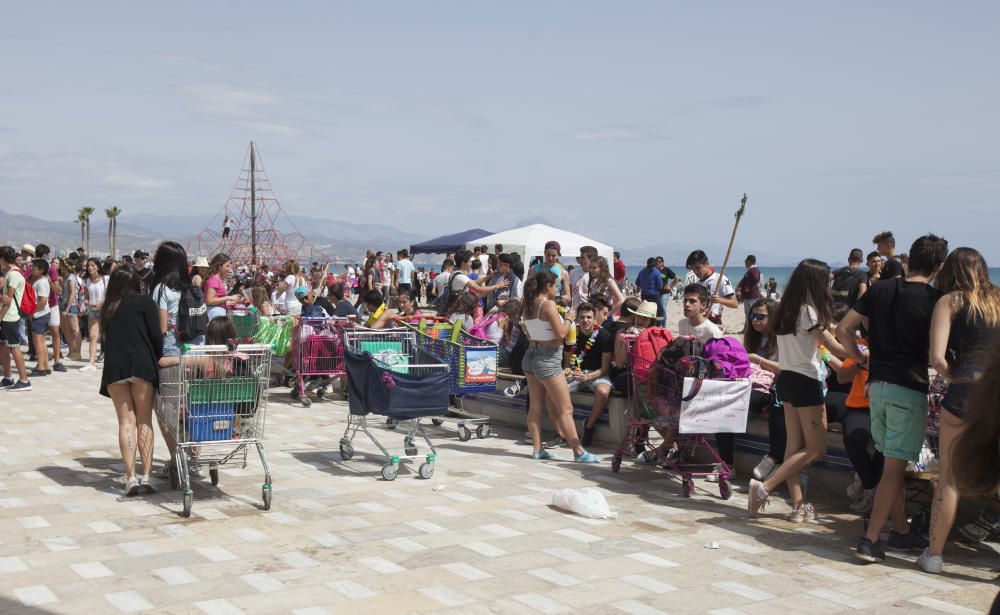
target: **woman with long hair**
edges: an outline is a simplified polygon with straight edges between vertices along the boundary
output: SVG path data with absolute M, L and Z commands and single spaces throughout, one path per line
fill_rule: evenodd
M 950 384 L 941 403 L 939 445 L 940 475 L 933 499 L 929 543 L 917 562 L 924 571 L 937 574 L 942 572 L 944 546 L 956 516 L 958 500 L 952 461 L 956 450 L 956 441 L 964 432 L 967 400 L 976 382 L 985 371 L 985 354 L 998 339 L 997 333 L 1000 328 L 1000 289 L 991 282 L 986 262 L 980 253 L 972 248 L 960 247 L 950 253 L 937 277 L 937 287 L 944 295 L 937 302 L 932 317 L 930 335 L 930 359 L 932 367 Z M 997 456 L 997 444 L 994 438 L 992 452 L 986 456 Z
M 252 305 L 257 309 L 259 314 L 263 316 L 271 316 L 274 312 L 274 308 L 270 301 L 270 298 L 267 286 L 258 284 L 252 287 L 251 294 Z
M 158 362 L 162 355 L 162 338 L 156 306 L 151 298 L 140 293 L 140 278 L 132 266 L 125 265 L 115 269 L 110 278 L 100 313 L 100 326 L 105 332 L 105 346 L 106 360 L 102 375 L 100 394 L 111 398 L 116 411 L 119 425 L 119 444 L 125 471 L 125 495 L 136 495 L 140 490 L 153 491 L 150 479 L 153 457 L 154 434 L 152 424 L 153 401 L 159 382 Z M 142 461 L 143 477 L 137 478 L 135 465 L 136 449 Z
M 225 283 L 225 278 L 230 274 L 231 264 L 228 255 L 220 253 L 215 255 L 209 263 L 208 276 L 204 283 L 204 295 L 205 303 L 208 308 L 208 319 L 211 320 L 226 315 L 226 308 L 242 298 L 235 295 L 229 295 Z
M 80 371 L 96 371 L 97 351 L 97 346 L 101 336 L 101 323 L 100 312 L 104 302 L 109 280 L 108 276 L 102 274 L 102 264 L 97 258 L 89 258 L 85 265 L 83 285 L 86 291 L 86 298 L 85 302 L 88 320 L 89 345 L 89 357 L 88 364 L 82 367 Z
M 82 297 L 79 280 L 75 272 L 75 268 L 69 261 L 63 260 L 60 266 L 60 276 L 62 280 L 62 291 L 59 301 L 59 309 L 61 313 L 61 322 L 62 336 L 68 346 L 68 358 L 77 361 L 81 361 L 82 340 L 79 321 L 80 309 L 80 302 Z
M 276 291 L 276 304 L 283 313 L 294 316 L 300 316 L 303 304 L 296 298 L 297 289 L 305 287 L 305 278 L 301 273 L 299 265 L 294 259 L 290 259 L 285 264 L 283 270 L 283 279 L 278 283 Z
M 581 444 L 572 415 L 572 404 L 567 380 L 564 375 L 562 361 L 563 341 L 573 323 L 563 319 L 554 300 L 556 296 L 556 277 L 549 269 L 543 268 L 531 274 L 525 286 L 521 320 L 521 325 L 530 343 L 522 361 L 522 366 L 527 379 L 530 397 L 527 424 L 533 447 L 532 458 L 537 459 L 550 459 L 554 456 L 542 447 L 541 430 L 541 412 L 547 405 L 551 418 L 559 434 L 563 436 L 574 453 L 574 461 L 584 463 L 599 463 L 601 458 L 586 451 Z
M 749 316 L 750 325 L 744 335 L 744 343 L 752 369 L 752 387 L 750 405 L 750 410 L 758 412 L 767 410 L 769 449 L 754 469 L 753 473 L 755 478 L 762 481 L 769 477 L 776 467 L 784 461 L 787 438 L 783 406 L 775 404 L 773 381 L 781 371 L 778 359 L 777 340 L 771 328 L 778 304 L 775 300 L 768 298 L 760 298 L 751 305 Z
M 789 279 L 781 302 L 775 312 L 772 330 L 777 339 L 779 372 L 775 382 L 778 394 L 784 405 L 787 440 L 784 462 L 764 481 L 751 479 L 749 488 L 748 511 L 755 518 L 766 504 L 769 493 L 782 483 L 787 483 L 792 500 L 793 510 L 788 519 L 793 522 L 814 521 L 816 516 L 813 506 L 804 502 L 799 476 L 808 466 L 822 458 L 827 451 L 824 396 L 825 367 L 818 352 L 819 344 L 828 344 L 834 337 L 826 328 L 833 320 L 829 268 L 824 262 L 808 258 L 799 263 Z
M 600 296 L 606 298 L 611 305 L 611 314 L 617 312 L 625 298 L 612 276 L 606 257 L 599 256 L 591 260 L 590 266 L 588 292 L 588 297 Z

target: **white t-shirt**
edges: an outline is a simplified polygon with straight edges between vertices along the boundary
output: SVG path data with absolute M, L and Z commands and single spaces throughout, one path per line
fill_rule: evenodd
M 824 370 L 816 341 L 808 331 L 818 325 L 818 316 L 816 310 L 811 306 L 803 305 L 800 311 L 794 335 L 777 335 L 777 341 L 779 364 L 782 371 L 792 371 L 820 381 L 824 381 Z
M 288 275 L 284 280 L 287 287 L 285 291 L 277 299 L 277 305 L 283 305 L 286 314 L 297 315 L 301 313 L 301 303 L 295 298 L 296 280 L 296 275 Z
M 407 259 L 400 259 L 397 264 L 397 268 L 399 272 L 398 280 L 398 284 L 413 284 L 412 280 L 415 267 L 411 260 Z
M 2 295 L 7 296 L 9 287 L 14 288 L 14 297 L 3 316 L 3 322 L 17 322 L 21 319 L 18 308 L 22 300 L 26 282 L 22 274 L 12 268 L 8 272 L 5 277 L 2 289 Z
M 694 336 L 703 344 L 709 340 L 723 337 L 723 331 L 715 324 L 708 320 L 703 321 L 700 325 L 692 325 L 687 317 L 682 317 L 679 322 L 679 334 L 683 336 Z
M 481 271 L 482 274 L 485 274 L 489 272 L 489 254 L 482 254 L 477 257 L 482 266 Z
M 735 295 L 735 290 L 730 281 L 727 277 L 723 277 L 718 293 L 714 292 L 719 284 L 720 273 L 714 272 L 703 280 L 698 278 L 694 271 L 689 271 L 686 275 L 684 281 L 684 286 L 697 283 L 702 285 L 709 289 L 710 294 L 717 294 L 718 297 L 725 298 Z M 713 303 L 708 314 L 715 320 L 721 320 L 723 310 L 723 306 L 717 303 Z
M 50 285 L 47 277 L 43 277 L 32 283 L 36 299 L 36 309 L 32 316 L 40 317 L 50 313 L 49 301 L 50 293 Z M 46 297 L 44 301 L 40 298 Z
M 88 309 L 92 311 L 99 309 L 104 300 L 106 292 L 108 280 L 108 276 L 102 276 L 100 280 L 95 282 L 88 276 L 83 282 L 87 292 Z

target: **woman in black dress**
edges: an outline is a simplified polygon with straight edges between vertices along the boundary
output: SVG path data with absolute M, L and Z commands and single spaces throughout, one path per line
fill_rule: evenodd
M 116 269 L 110 277 L 106 296 L 101 311 L 101 330 L 105 332 L 105 359 L 100 394 L 112 399 L 117 414 L 119 426 L 119 443 L 125 471 L 125 494 L 131 496 L 143 491 L 153 492 L 149 474 L 152 469 L 153 441 L 152 412 L 154 397 L 159 384 L 158 362 L 162 355 L 163 343 L 157 308 L 152 299 L 140 293 L 140 278 L 132 266 L 125 265 Z M 136 477 L 135 458 L 138 449 L 144 473 L 141 479 Z

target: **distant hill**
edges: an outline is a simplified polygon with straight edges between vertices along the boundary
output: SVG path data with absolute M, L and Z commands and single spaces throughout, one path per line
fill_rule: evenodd
M 316 258 L 320 252 L 339 259 L 359 260 L 368 248 L 390 250 L 401 248 L 428 237 L 402 231 L 392 226 L 376 224 L 361 224 L 347 221 L 303 216 L 290 216 L 291 223 L 279 230 L 290 233 L 293 224 L 314 248 Z M 126 210 L 119 219 L 118 230 L 119 253 L 129 253 L 139 249 L 151 251 L 163 240 L 170 239 L 186 245 L 210 224 L 221 224 L 216 215 L 211 216 L 182 214 L 178 215 L 136 214 L 130 216 Z M 46 243 L 57 253 L 73 250 L 82 244 L 79 225 L 71 221 L 52 221 L 0 210 L 0 220 L 4 220 L 0 232 L 0 244 L 20 246 L 25 243 Z M 109 249 L 107 218 L 100 212 L 92 216 L 91 249 L 95 254 L 105 254 Z

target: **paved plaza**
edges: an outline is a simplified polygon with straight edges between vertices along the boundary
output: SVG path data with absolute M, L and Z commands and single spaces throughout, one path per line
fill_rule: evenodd
M 946 575 L 928 576 L 912 565 L 916 555 L 891 556 L 886 565 L 859 566 L 850 553 L 861 524 L 852 514 L 829 515 L 819 524 L 793 525 L 781 518 L 788 506 L 774 501 L 760 520 L 747 520 L 744 491 L 723 503 L 714 485 L 700 485 L 694 499 L 679 497 L 677 484 L 662 471 L 626 466 L 615 476 L 607 462 L 595 467 L 572 464 L 566 448 L 555 451 L 561 462 L 532 461 L 518 440 L 524 430 L 500 429 L 499 436 L 461 443 L 446 426 L 432 430 L 440 454 L 434 478 L 422 481 L 410 465 L 393 483 L 381 480 L 373 446 L 360 437 L 354 459 L 343 462 L 337 449 L 348 411 L 343 401 L 318 403 L 307 409 L 291 405 L 286 391 L 273 391 L 264 441 L 274 477 L 272 510 L 261 510 L 262 468 L 253 456 L 247 469 L 222 469 L 219 488 L 198 482 L 191 519 L 181 518 L 181 494 L 162 481 L 158 495 L 123 498 L 114 414 L 109 401 L 97 395 L 100 373 L 73 372 L 35 380 L 33 393 L 0 393 L 0 611 L 14 613 L 294 613 L 302 615 L 428 613 L 622 613 L 640 615 L 659 613 L 815 613 L 861 611 L 901 613 L 984 613 L 998 589 L 996 545 L 948 545 Z M 556 488 L 599 486 L 618 519 L 598 522 L 565 513 L 548 506 Z M 846 511 L 844 501 L 818 501 L 818 510 Z M 384 440 L 400 447 L 401 437 L 391 433 Z M 165 448 L 158 439 L 156 457 L 163 459 Z

